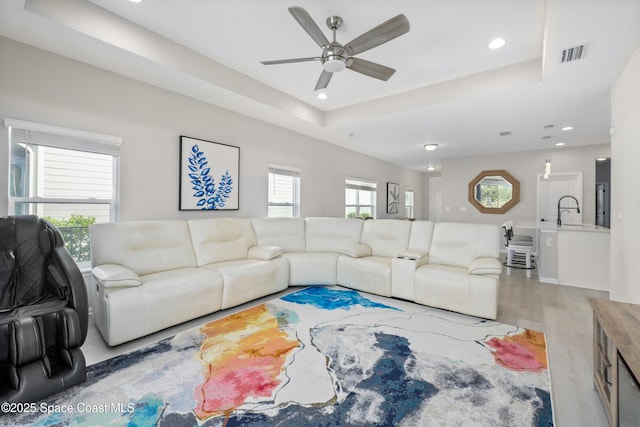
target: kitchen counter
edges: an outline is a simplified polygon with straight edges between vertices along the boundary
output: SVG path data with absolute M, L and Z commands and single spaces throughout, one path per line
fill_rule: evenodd
M 609 233 L 611 229 L 591 224 L 564 224 L 560 226 L 550 221 L 522 221 L 515 224 L 514 228 L 543 230 L 548 231 L 576 231 L 599 232 Z
M 610 243 L 610 229 L 591 224 L 571 225 L 566 224 L 559 226 L 553 222 L 539 221 L 523 221 L 514 225 L 514 229 L 521 229 L 523 234 L 527 232 L 534 234 L 535 248 L 537 255 L 537 265 L 539 281 L 544 282 L 608 291 L 609 287 Z

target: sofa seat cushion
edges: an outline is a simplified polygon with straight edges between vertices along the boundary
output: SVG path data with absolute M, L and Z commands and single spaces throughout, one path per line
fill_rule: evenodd
M 304 218 L 253 218 L 251 222 L 256 238 L 257 244 L 262 245 L 277 246 L 281 248 L 283 252 L 304 252 L 306 248 L 305 239 L 305 222 Z
M 428 264 L 418 267 L 414 274 L 414 302 L 434 307 L 446 309 L 484 318 L 495 319 L 497 315 L 498 275 L 473 275 L 469 273 L 468 268 L 443 265 Z
M 221 309 L 223 290 L 223 282 L 222 275 L 214 271 L 196 268 L 183 268 L 157 273 L 153 273 L 141 276 L 142 285 L 137 287 L 102 289 L 96 297 L 105 299 L 95 311 L 96 321 L 103 336 L 109 345 L 115 345 Z
M 337 218 L 315 217 L 310 217 L 305 219 L 306 251 L 313 252 L 334 252 L 338 253 L 342 247 L 360 242 L 361 233 L 364 220 L 353 218 Z
M 338 260 L 337 269 L 337 281 L 339 285 L 383 296 L 391 296 L 391 262 L 393 258 L 372 256 L 371 257 L 353 258 L 346 255 L 341 255 Z
M 250 221 L 246 219 L 238 218 L 208 218 L 206 219 L 197 219 L 187 221 L 197 261 L 197 266 L 204 266 L 209 264 L 241 259 L 247 259 L 249 248 L 256 245 L 255 236 Z
M 499 250 L 501 246 L 501 230 L 498 225 L 462 223 L 451 223 L 441 222 L 435 224 L 431 246 L 429 250 L 429 263 L 469 268 L 472 262 L 478 258 L 500 258 Z
M 410 221 L 390 219 L 379 219 L 381 220 L 367 221 L 364 223 L 360 242 L 370 246 L 373 256 L 394 258 L 401 252 L 406 250 L 408 246 L 411 225 Z
M 293 286 L 320 285 L 335 285 L 337 282 L 337 264 L 339 253 L 323 252 L 297 252 L 295 253 L 286 253 L 281 256 L 289 262 L 289 284 Z
M 220 262 L 206 265 L 204 269 L 215 271 L 222 275 L 224 286 L 222 300 L 222 309 L 236 306 L 263 296 L 271 294 L 286 289 L 288 285 L 289 267 L 288 262 L 282 258 L 277 258 L 272 260 L 263 260 L 249 259 Z
M 139 275 L 148 274 L 182 268 L 196 267 L 196 258 L 188 228 L 187 223 L 179 220 L 155 220 L 153 221 L 131 221 L 127 222 L 94 224 L 89 227 L 92 263 L 92 267 L 108 264 L 122 265 Z

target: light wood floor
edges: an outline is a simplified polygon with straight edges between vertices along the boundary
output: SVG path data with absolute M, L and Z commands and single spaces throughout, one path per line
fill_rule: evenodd
M 605 427 L 609 425 L 601 402 L 593 387 L 592 374 L 592 313 L 587 297 L 607 297 L 609 293 L 571 287 L 539 283 L 534 270 L 531 280 L 527 279 L 524 271 L 514 269 L 508 277 L 503 271 L 500 288 L 498 321 L 544 332 L 546 336 L 552 385 L 552 395 L 557 427 Z M 109 347 L 105 344 L 91 319 L 87 339 L 82 348 L 88 364 L 93 364 L 166 337 L 174 335 L 178 332 L 234 312 L 242 310 L 245 305 L 193 320 L 146 337 L 114 347 Z M 274 298 L 273 295 L 247 304 L 252 305 Z M 298 288 L 291 288 L 281 294 L 292 292 Z
M 608 292 L 597 291 L 566 286 L 540 283 L 534 270 L 531 279 L 527 279 L 524 270 L 513 270 L 510 276 L 503 274 L 501 278 L 498 321 L 544 332 L 546 337 L 552 387 L 552 396 L 557 427 L 605 427 L 609 425 L 604 408 L 593 386 L 592 332 L 593 326 L 592 311 L 587 297 L 608 298 Z

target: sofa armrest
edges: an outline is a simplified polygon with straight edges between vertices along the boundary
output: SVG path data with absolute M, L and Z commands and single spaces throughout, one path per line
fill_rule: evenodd
M 102 264 L 104 265 L 95 266 L 92 270 L 92 274 L 97 283 L 104 288 L 133 287 L 140 286 L 142 282 L 139 276 L 132 270 L 124 266 L 117 264 Z
M 282 250 L 279 246 L 261 245 L 257 245 L 249 248 L 248 253 L 248 258 L 253 259 L 270 260 L 279 256 L 282 254 Z
M 397 257 L 398 258 L 413 260 L 422 260 L 423 258 L 427 258 L 429 254 L 428 252 L 417 249 L 408 249 L 408 250 L 400 252 Z
M 352 244 L 345 246 L 340 249 L 340 252 L 345 255 L 355 258 L 359 258 L 373 255 L 372 254 L 372 250 L 370 246 L 366 244 L 359 243 L 357 244 Z
M 469 273 L 476 275 L 499 275 L 502 270 L 502 265 L 498 259 L 486 257 L 478 258 L 472 261 L 469 267 Z

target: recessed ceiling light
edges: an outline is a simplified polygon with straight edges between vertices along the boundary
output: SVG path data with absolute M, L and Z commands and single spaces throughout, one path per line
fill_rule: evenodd
M 129 0 L 130 2 L 135 3 L 140 3 L 144 0 Z
M 317 94 L 317 98 L 322 100 L 327 99 L 328 96 L 327 95 L 325 92 L 320 92 Z
M 565 144 L 565 142 L 558 142 L 554 145 L 559 146 L 564 146 Z
M 433 151 L 437 149 L 438 148 L 438 144 L 425 144 L 424 147 L 425 150 L 429 151 Z
M 561 129 L 564 131 L 569 131 L 574 129 L 574 127 L 572 126 L 566 126 Z
M 489 43 L 488 47 L 493 50 L 496 49 L 502 48 L 506 43 L 506 42 L 504 39 L 500 38 L 495 38 Z
M 429 165 L 425 168 L 429 171 L 434 171 L 436 168 L 437 167 L 433 165 Z

